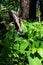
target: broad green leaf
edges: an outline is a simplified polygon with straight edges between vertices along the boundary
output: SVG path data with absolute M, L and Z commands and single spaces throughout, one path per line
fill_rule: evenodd
M 22 54 L 25 54 L 25 50 L 20 50 L 18 51 Z
M 29 55 L 28 58 L 29 65 L 35 65 L 33 60 Z
M 33 59 L 36 64 L 37 65 L 43 65 L 41 63 L 41 59 L 40 59 L 37 57 L 36 57 Z
M 43 48 L 38 48 L 37 51 L 42 58 L 43 56 Z
M 42 65 L 41 62 L 41 60 L 37 58 L 37 57 L 33 59 L 29 56 L 28 57 L 29 65 Z
M 37 49 L 36 48 L 32 48 L 32 54 L 34 54 L 35 53 Z
M 22 29 L 24 33 L 27 32 L 27 28 L 23 23 L 22 25 Z
M 23 41 L 22 39 L 20 46 L 20 50 L 25 50 L 26 49 L 28 45 L 28 41 L 24 39 Z
M 41 41 L 40 49 L 41 48 L 43 48 L 43 41 Z
M 26 52 L 28 58 L 29 54 L 30 56 L 31 51 L 29 50 Z

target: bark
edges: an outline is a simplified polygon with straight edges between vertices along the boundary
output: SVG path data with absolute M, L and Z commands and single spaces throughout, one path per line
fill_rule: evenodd
M 30 4 L 30 0 L 20 0 L 20 4 L 21 10 L 21 17 L 24 19 L 29 20 L 29 14 Z
M 36 1 L 38 0 L 21 0 L 20 5 L 21 3 L 21 15 L 23 19 L 30 20 L 36 20 Z

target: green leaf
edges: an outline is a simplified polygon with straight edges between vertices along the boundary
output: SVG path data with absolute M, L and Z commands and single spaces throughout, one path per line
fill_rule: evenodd
M 28 45 L 28 41 L 24 39 L 23 41 L 22 39 L 20 46 L 20 50 L 25 50 L 26 49 Z
M 27 32 L 27 28 L 23 23 L 22 25 L 22 29 L 24 33 Z
M 38 48 L 37 51 L 42 58 L 43 56 L 43 48 Z
M 25 50 L 20 50 L 18 51 L 22 54 L 25 54 Z
M 19 50 L 19 44 L 14 44 L 14 46 L 13 46 L 15 50 Z
M 9 27 L 11 28 L 10 29 L 9 32 L 10 30 L 9 34 L 10 32 L 13 33 L 15 29 L 15 27 L 13 25 Z
M 32 54 L 34 54 L 35 53 L 37 49 L 36 48 L 32 48 Z
M 8 1 L 10 0 L 5 0 L 6 3 L 10 2 Z
M 28 59 L 29 65 L 35 65 L 32 58 L 29 56 L 28 55 Z
M 29 65 L 42 65 L 41 63 L 41 59 L 40 61 L 37 57 L 33 59 L 29 56 L 28 57 Z
M 41 41 L 40 49 L 41 48 L 43 48 L 43 41 Z

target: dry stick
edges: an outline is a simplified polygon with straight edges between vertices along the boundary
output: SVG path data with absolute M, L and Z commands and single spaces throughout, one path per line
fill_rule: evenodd
M 41 20 L 40 13 L 41 15 L 40 8 L 40 0 L 38 0 L 38 10 L 39 18 L 39 23 Z
M 22 32 L 22 30 L 20 24 L 21 20 L 19 23 L 19 18 L 20 20 L 19 15 L 16 14 L 18 13 L 13 10 L 11 10 L 14 20 L 17 20 L 14 22 L 16 22 L 19 28 L 18 32 L 19 31 Z

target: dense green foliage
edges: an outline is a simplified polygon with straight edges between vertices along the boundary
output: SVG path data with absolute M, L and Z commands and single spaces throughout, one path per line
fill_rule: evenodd
M 8 25 L 10 19 L 11 19 L 9 15 L 10 13 L 11 15 L 11 10 L 14 10 L 19 12 L 20 14 L 19 10 L 20 12 L 20 0 L 0 0 L 0 21 L 3 22 L 1 21 L 6 21 Z M 12 22 L 12 21 L 11 20 L 11 22 Z
M 7 12 L 2 9 L 5 8 L 6 8 L 10 11 L 13 9 L 13 10 L 20 11 L 20 0 L 0 0 L 0 65 L 43 65 L 43 23 L 40 22 L 40 23 L 36 21 L 37 22 L 29 22 L 25 20 L 21 21 L 23 22 L 22 27 L 23 33 L 18 34 L 18 33 L 15 32 L 15 26 L 10 26 L 9 30 L 7 32 L 5 26 L 8 25 L 10 18 L 10 16 L 6 14 L 8 13 L 9 15 L 10 12 Z
M 6 33 L 4 35 L 2 31 L 0 31 L 0 51 L 1 49 L 0 56 L 0 65 L 17 65 L 15 64 L 20 65 L 42 65 L 43 59 L 43 24 L 38 22 L 28 23 L 28 22 L 24 20 L 23 23 L 22 27 L 23 33 L 22 34 L 18 34 L 13 31 L 15 30 L 14 26 L 10 27 L 9 31 Z M 2 34 L 3 34 L 3 35 L 2 36 Z
M 4 5 L 2 6 L 6 7 L 11 10 L 12 9 L 13 9 L 18 11 L 18 7 L 20 10 L 20 0 L 0 0 L 0 6 Z

